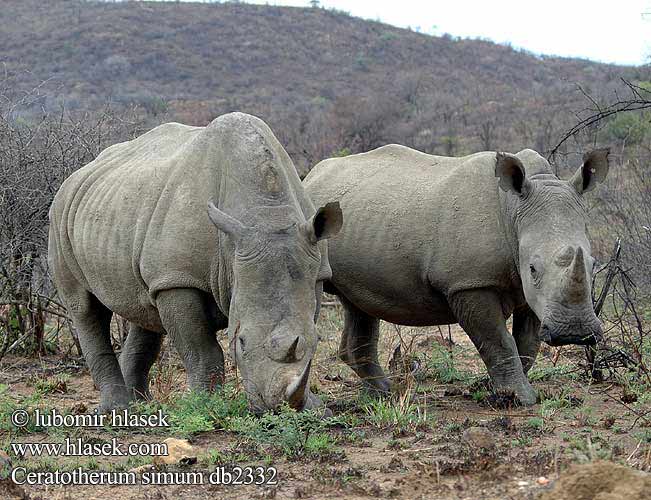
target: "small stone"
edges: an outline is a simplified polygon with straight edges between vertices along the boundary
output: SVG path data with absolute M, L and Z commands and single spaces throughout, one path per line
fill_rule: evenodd
M 259 491 L 256 496 L 257 498 L 266 499 L 272 499 L 276 498 L 277 494 L 277 488 L 275 487 L 266 487 Z
M 471 427 L 463 432 L 463 439 L 469 446 L 486 450 L 493 449 L 496 443 L 493 434 L 488 429 L 481 427 Z
M 403 462 L 402 461 L 398 456 L 394 455 L 391 459 L 386 467 L 387 471 L 395 471 L 403 468 L 404 466 Z
M 372 483 L 369 487 L 367 491 L 369 495 L 373 497 L 378 498 L 382 495 L 382 488 L 376 483 Z
M 550 481 L 549 479 L 543 476 L 541 476 L 536 480 L 537 484 L 543 486 L 547 485 Z
M 128 473 L 129 472 L 137 474 L 141 474 L 145 472 L 149 471 L 153 469 L 153 464 L 146 464 L 140 466 L 129 469 Z
M 294 497 L 299 499 L 306 498 L 309 496 L 309 492 L 307 488 L 304 486 L 297 486 L 295 489 L 294 493 Z
M 70 409 L 71 413 L 76 415 L 85 414 L 88 412 L 88 408 L 86 404 L 83 402 L 76 402 Z
M 188 465 L 196 463 L 197 458 L 193 448 L 189 443 L 189 441 L 184 439 L 168 438 L 163 441 L 167 445 L 168 451 L 168 456 L 157 456 L 153 457 L 153 463 L 156 465 Z
M 463 390 L 455 386 L 451 386 L 453 387 L 446 388 L 444 395 L 444 396 L 448 397 L 457 396 L 462 396 L 463 394 Z
M 11 459 L 8 454 L 1 450 L 0 451 L 0 470 L 4 469 L 5 468 L 10 469 L 12 464 Z
M 517 485 L 520 487 L 524 487 L 529 485 L 529 482 L 527 481 L 518 481 Z
M 612 428 L 616 421 L 616 417 L 612 415 L 611 415 L 604 417 L 602 420 L 604 428 L 608 429 Z

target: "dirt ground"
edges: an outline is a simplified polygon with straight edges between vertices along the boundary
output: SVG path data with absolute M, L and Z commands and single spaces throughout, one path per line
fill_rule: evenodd
M 278 485 L 268 486 L 180 485 L 150 486 L 16 486 L 6 476 L 0 483 L 0 498 L 94 499 L 119 498 L 127 499 L 346 498 L 468 499 L 477 500 L 529 499 L 602 498 L 595 496 L 601 490 L 604 499 L 650 498 L 649 475 L 639 471 L 651 471 L 651 414 L 648 400 L 631 397 L 627 388 L 608 379 L 598 385 L 588 380 L 582 367 L 583 349 L 572 347 L 543 349 L 531 376 L 542 402 L 530 408 L 513 407 L 490 396 L 480 381 L 485 373 L 476 351 L 460 328 L 408 328 L 382 324 L 382 361 L 394 378 L 397 397 L 379 406 L 360 403 L 360 385 L 354 374 L 335 356 L 342 321 L 339 307 L 325 307 L 318 327 L 322 339 L 312 376 L 312 385 L 335 415 L 356 415 L 357 426 L 330 430 L 334 444 L 316 454 L 289 456 L 267 447 L 267 454 L 251 450 L 251 443 L 235 432 L 219 430 L 196 433 L 189 438 L 198 463 L 165 469 L 179 471 L 208 470 L 200 458 L 216 451 L 242 459 L 238 465 L 270 465 L 278 470 Z M 98 404 L 98 394 L 81 360 L 57 354 L 36 359 L 17 356 L 5 357 L 0 366 L 0 384 L 8 385 L 7 396 L 18 403 L 35 394 L 34 377 L 46 380 L 68 373 L 62 388 L 50 387 L 40 397 L 43 404 L 69 412 L 91 411 Z M 184 371 L 168 345 L 163 356 L 166 370 L 158 369 L 151 385 L 156 398 L 169 399 L 185 391 Z M 3 431 L 0 440 L 14 465 L 20 460 L 11 453 L 10 442 L 61 441 L 65 433 L 52 436 L 43 432 L 17 433 Z M 122 442 L 162 442 L 170 433 L 134 431 L 117 435 Z M 91 465 L 97 470 L 106 470 L 122 458 L 100 458 Z M 611 470 L 612 481 L 600 487 L 591 477 L 602 477 Z M 51 457 L 45 466 L 55 470 L 65 459 Z M 630 485 L 644 484 L 647 490 L 634 497 Z M 587 483 L 602 489 L 587 492 L 576 486 Z M 629 485 L 629 490 L 616 489 L 618 480 Z M 107 438 L 108 431 L 96 430 L 97 437 Z M 236 375 L 231 367 L 228 372 L 231 379 Z M 401 357 L 394 352 L 399 344 Z

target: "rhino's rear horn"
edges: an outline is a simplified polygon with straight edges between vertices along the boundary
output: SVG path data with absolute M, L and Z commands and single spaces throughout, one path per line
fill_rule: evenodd
M 298 344 L 299 346 L 300 337 L 297 336 L 288 349 L 287 353 L 285 357 L 285 362 L 294 362 L 298 360 L 297 357 L 297 352 Z
M 299 410 L 302 409 L 305 403 L 305 397 L 307 392 L 309 375 L 311 364 L 311 359 L 306 365 L 301 374 L 291 383 L 288 386 L 285 393 L 285 398 L 291 407 Z

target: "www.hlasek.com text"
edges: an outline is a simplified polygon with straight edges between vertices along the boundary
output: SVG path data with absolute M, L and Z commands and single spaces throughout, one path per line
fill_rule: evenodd
M 99 456 L 110 457 L 149 456 L 168 456 L 168 450 L 167 443 L 120 443 L 116 437 L 107 442 L 87 442 L 80 438 L 73 439 L 68 437 L 61 443 L 11 443 L 12 452 L 17 456 L 41 456 L 86 457 Z

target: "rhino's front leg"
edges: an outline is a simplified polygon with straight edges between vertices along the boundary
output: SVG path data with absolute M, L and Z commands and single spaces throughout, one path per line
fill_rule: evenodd
M 151 395 L 149 391 L 148 377 L 150 369 L 157 358 L 160 351 L 162 340 L 162 335 L 156 332 L 150 331 L 131 323 L 128 335 L 119 358 L 120 367 L 128 390 L 136 399 L 150 399 Z
M 534 363 L 540 348 L 541 342 L 539 336 L 540 322 L 538 318 L 527 304 L 523 307 L 515 310 L 513 316 L 513 334 L 521 361 L 524 373 L 527 374 Z
M 214 308 L 210 308 L 212 298 L 198 289 L 173 289 L 160 292 L 156 300 L 158 310 L 164 329 L 170 336 L 172 342 L 182 358 L 186 371 L 190 388 L 196 390 L 213 390 L 224 382 L 224 359 L 223 352 L 216 338 L 216 331 L 226 325 L 218 319 L 214 317 Z
M 525 375 L 514 337 L 508 332 L 503 314 L 500 299 L 494 291 L 484 289 L 459 292 L 450 298 L 450 303 L 459 323 L 469 336 L 479 352 L 486 366 L 494 388 L 497 392 L 514 393 L 521 405 L 532 405 L 536 403 L 536 393 Z

